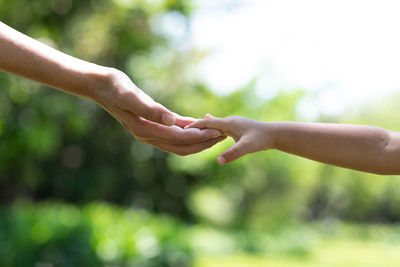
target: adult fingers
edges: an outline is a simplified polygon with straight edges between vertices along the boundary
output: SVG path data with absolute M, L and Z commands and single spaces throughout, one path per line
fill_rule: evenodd
M 250 151 L 247 142 L 242 137 L 237 143 L 226 150 L 218 156 L 217 160 L 218 164 L 223 165 L 231 162 L 235 160 L 244 155 L 248 154 Z
M 136 108 L 137 115 L 146 119 L 153 122 L 160 123 L 167 126 L 171 126 L 175 124 L 176 119 L 173 113 L 159 103 L 154 102 L 152 103 L 143 103 L 143 105 L 138 105 L 140 106 Z
M 188 117 L 182 116 L 176 113 L 174 113 L 175 117 L 175 125 L 179 126 L 179 127 L 183 128 L 188 125 L 197 120 L 191 117 Z
M 211 147 L 221 141 L 225 139 L 227 137 L 221 136 L 204 142 L 194 144 L 184 145 L 178 145 L 153 141 L 138 139 L 140 141 L 154 146 L 162 150 L 167 152 L 172 153 L 183 156 L 191 154 L 197 153 Z
M 127 130 L 132 133 L 135 137 L 151 141 L 156 141 L 165 143 L 176 144 L 193 144 L 203 142 L 221 136 L 221 132 L 217 130 L 213 129 L 191 129 L 185 130 L 177 126 L 167 126 L 152 122 L 137 116 L 127 111 L 121 110 L 119 115 L 120 119 Z
M 125 110 L 154 122 L 159 123 L 166 125 L 172 125 L 176 122 L 172 112 L 167 109 L 161 105 L 157 103 L 149 96 L 137 87 L 125 73 L 118 71 L 116 71 L 117 76 L 113 76 L 113 86 L 117 88 L 116 92 L 121 92 L 116 94 L 116 107 Z
M 121 101 L 123 109 L 133 113 L 150 121 L 170 126 L 175 124 L 175 117 L 173 112 L 172 112 L 162 105 L 154 101 L 151 97 L 146 94 L 141 90 L 135 86 L 136 90 L 127 94 L 123 95 Z
M 136 126 L 135 131 L 136 135 L 144 139 L 156 141 L 160 141 L 166 143 L 184 145 L 197 143 L 205 141 L 221 136 L 221 132 L 215 129 L 189 129 L 185 130 L 177 126 L 171 126 L 169 127 L 158 124 L 153 123 L 142 119 Z

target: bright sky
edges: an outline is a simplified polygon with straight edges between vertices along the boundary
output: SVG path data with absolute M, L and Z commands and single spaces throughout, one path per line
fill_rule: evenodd
M 193 44 L 202 49 L 211 50 L 210 55 L 199 65 L 199 78 L 204 79 L 218 94 L 225 94 L 233 91 L 259 75 L 258 92 L 267 98 L 275 95 L 278 90 L 289 90 L 300 88 L 315 92 L 315 97 L 308 99 L 301 112 L 310 117 L 317 112 L 338 113 L 348 107 L 361 104 L 387 95 L 400 88 L 400 1 L 394 0 L 222 0 L 197 0 L 198 10 L 193 17 L 191 25 L 191 36 Z

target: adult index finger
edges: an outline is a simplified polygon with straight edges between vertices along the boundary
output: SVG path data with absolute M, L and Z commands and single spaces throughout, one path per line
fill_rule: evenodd
M 183 129 L 177 126 L 166 126 L 143 119 L 144 118 L 136 117 L 134 125 L 134 135 L 142 139 L 146 140 L 150 140 L 173 144 L 193 144 L 206 141 L 212 139 L 216 138 L 222 135 L 220 131 L 215 129 L 199 129 L 195 128 L 191 129 Z

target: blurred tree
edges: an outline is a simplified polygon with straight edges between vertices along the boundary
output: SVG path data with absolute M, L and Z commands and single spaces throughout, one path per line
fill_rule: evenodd
M 51 198 L 80 203 L 101 199 L 117 203 L 182 215 L 186 214 L 181 198 L 184 193 L 173 189 L 174 185 L 183 188 L 190 182 L 189 176 L 182 175 L 177 178 L 166 162 L 167 154 L 136 142 L 105 112 L 92 103 L 1 72 L 0 77 L 0 197 L 1 203 L 8 203 L 20 198 L 39 200 Z M 172 18 L 177 17 L 183 26 L 191 9 L 189 1 L 115 1 L 29 0 L 6 1 L 0 0 L 0 15 L 3 22 L 39 40 L 80 58 L 121 69 L 131 75 L 135 82 L 151 95 L 167 105 L 171 104 L 168 97 L 183 82 L 176 82 L 187 64 L 171 47 L 169 32 L 160 30 Z
M 224 227 L 260 229 L 291 224 L 294 220 L 336 218 L 359 221 L 396 221 L 400 220 L 399 195 L 396 190 L 399 179 L 383 178 L 327 166 L 273 151 L 248 156 L 228 166 L 220 167 L 215 163 L 215 156 L 231 143 L 225 142 L 206 152 L 186 157 L 170 155 L 137 142 L 105 112 L 92 103 L 4 73 L 0 74 L 0 200 L 3 205 L 21 198 L 33 200 L 56 199 L 79 204 L 102 200 L 132 207 L 173 214 L 182 219 L 194 222 L 200 221 Z M 86 1 L 60 0 L 16 0 L 12 1 L 0 0 L 0 16 L 5 23 L 31 36 L 78 57 L 98 63 L 118 68 L 126 72 L 138 86 L 169 108 L 185 115 L 201 117 L 207 112 L 217 116 L 239 115 L 266 121 L 297 120 L 297 102 L 305 95 L 303 91 L 282 92 L 272 99 L 263 99 L 254 91 L 256 79 L 229 96 L 217 96 L 201 81 L 197 81 L 194 76 L 195 64 L 206 54 L 190 47 L 185 41 L 188 28 L 187 19 L 192 9 L 190 1 L 174 0 L 146 1 L 142 0 Z M 362 123 L 400 130 L 397 115 L 399 96 L 394 96 L 383 104 L 368 107 L 362 112 L 346 114 L 341 117 L 320 117 L 319 121 Z
M 295 230 L 277 247 L 274 237 L 285 236 L 287 226 L 297 225 L 299 221 L 338 219 L 362 222 L 398 222 L 400 218 L 399 177 L 379 177 L 324 165 L 274 151 L 250 155 L 224 167 L 217 166 L 215 156 L 233 142 L 227 141 L 199 154 L 183 157 L 168 154 L 135 141 L 112 117 L 92 103 L 4 73 L 0 73 L 0 203 L 4 206 L 0 212 L 0 266 L 33 266 L 38 263 L 50 262 L 57 266 L 109 266 L 117 263 L 123 266 L 190 266 L 192 253 L 180 236 L 182 226 L 161 215 L 151 216 L 140 209 L 172 214 L 183 221 L 224 229 L 238 230 L 236 237 L 201 227 L 193 229 L 196 248 L 208 246 L 208 250 L 233 251 L 237 248 L 251 252 L 280 251 L 287 253 L 307 254 L 309 236 L 299 236 Z M 202 117 L 207 111 L 216 116 L 239 115 L 265 121 L 296 120 L 299 100 L 306 94 L 302 91 L 282 92 L 272 99 L 264 99 L 255 92 L 256 79 L 229 96 L 216 96 L 205 84 L 194 77 L 196 63 L 206 54 L 189 46 L 185 38 L 192 9 L 190 1 L 180 0 L 147 1 L 143 0 L 12 0 L 0 0 L 0 16 L 5 23 L 39 40 L 80 58 L 120 69 L 127 73 L 139 87 L 168 107 L 184 115 Z M 318 121 L 368 124 L 398 130 L 399 94 L 383 102 L 368 106 L 363 111 L 353 112 L 336 117 L 321 116 Z M 76 206 L 40 204 L 8 207 L 10 203 L 18 203 L 21 198 L 35 202 L 45 200 L 71 202 Z M 136 209 L 125 211 L 115 206 L 86 204 L 100 200 Z M 272 234 L 267 238 L 260 236 L 267 229 Z

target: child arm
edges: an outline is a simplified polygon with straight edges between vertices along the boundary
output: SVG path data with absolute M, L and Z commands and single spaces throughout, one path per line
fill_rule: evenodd
M 376 127 L 357 125 L 314 123 L 281 122 L 270 125 L 275 129 L 274 148 L 282 151 L 325 163 L 342 167 L 368 172 L 387 175 L 392 174 L 400 174 L 400 134 Z
M 254 121 L 239 117 L 231 117 L 224 119 L 210 117 L 193 123 L 190 127 L 208 128 L 215 128 L 220 130 L 226 135 L 233 137 L 237 143 L 218 157 L 218 163 L 224 164 L 232 161 L 246 154 L 262 150 L 275 149 L 324 163 L 361 171 L 387 175 L 392 174 L 400 174 L 400 134 L 376 127 L 356 125 L 317 123 L 282 122 L 270 123 L 265 123 Z

